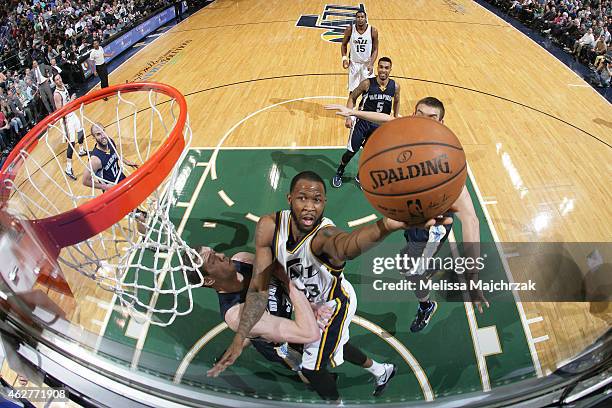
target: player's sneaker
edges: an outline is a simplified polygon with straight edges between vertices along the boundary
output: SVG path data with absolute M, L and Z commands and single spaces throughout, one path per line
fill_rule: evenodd
M 411 332 L 417 332 L 423 330 L 427 325 L 431 318 L 435 313 L 437 309 L 437 302 L 431 300 L 431 304 L 429 308 L 423 311 L 419 305 L 416 316 L 412 323 L 410 327 Z
M 82 157 L 87 155 L 87 151 L 85 151 L 83 147 L 81 147 L 78 153 L 79 156 Z
M 338 173 L 336 173 L 334 177 L 332 179 L 331 183 L 333 187 L 337 188 L 341 187 L 342 183 L 342 174 Z
M 382 375 L 376 377 L 375 381 L 376 385 L 373 394 L 376 397 L 381 396 L 389 382 L 395 375 L 397 371 L 397 367 L 394 364 L 384 363 L 383 364 L 385 371 Z
M 74 174 L 72 169 L 66 169 L 65 172 L 66 175 L 70 178 L 74 180 L 77 180 L 77 178 Z

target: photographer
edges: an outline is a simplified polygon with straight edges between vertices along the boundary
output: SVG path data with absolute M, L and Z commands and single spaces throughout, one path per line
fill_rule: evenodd
M 610 85 L 612 74 L 612 59 L 610 56 L 606 56 L 599 68 L 595 71 L 594 77 L 595 83 L 597 87 L 609 87 Z

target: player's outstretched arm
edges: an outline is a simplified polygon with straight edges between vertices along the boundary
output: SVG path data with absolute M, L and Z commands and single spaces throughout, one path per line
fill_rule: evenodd
M 380 112 L 374 112 L 357 110 L 352 108 L 347 108 L 346 106 L 338 104 L 329 104 L 324 106 L 325 109 L 330 110 L 337 110 L 336 114 L 343 117 L 347 117 L 354 116 L 361 119 L 375 123 L 384 123 L 393 120 L 394 118 L 393 116 Z
M 480 255 L 480 241 L 479 220 L 475 211 L 472 199 L 466 186 L 464 186 L 460 195 L 451 208 L 460 221 L 462 228 L 463 245 L 466 256 L 472 259 L 477 259 Z M 489 303 L 482 292 L 482 291 L 470 291 L 469 297 L 481 314 L 484 310 L 482 306 L 489 307 Z M 467 279 L 474 281 L 479 280 L 478 269 L 466 271 Z
M 261 218 L 257 224 L 255 235 L 256 247 L 254 270 L 247 294 L 244 306 L 240 317 L 240 321 L 233 341 L 223 356 L 212 369 L 207 372 L 208 376 L 216 377 L 229 366 L 233 364 L 240 355 L 244 345 L 244 340 L 249 334 L 257 322 L 260 320 L 266 309 L 268 294 L 268 287 L 274 264 L 272 248 L 275 226 L 274 216 L 269 215 Z
M 320 337 L 320 329 L 317 323 L 312 307 L 304 294 L 291 283 L 289 283 L 289 295 L 294 308 L 295 316 L 294 320 L 280 317 L 265 313 L 252 329 L 248 336 L 254 337 L 259 336 L 273 342 L 286 342 L 300 344 L 305 344 L 317 341 Z M 232 330 L 236 330 L 239 323 L 238 311 L 230 309 L 226 314 L 226 321 Z M 327 318 L 332 314 L 329 311 Z M 242 304 L 240 308 L 246 307 Z
M 385 217 L 377 222 L 359 228 L 349 233 L 335 227 L 327 227 L 320 230 L 312 241 L 312 248 L 316 255 L 325 254 L 330 257 L 333 262 L 341 263 L 356 257 L 370 249 L 383 240 L 391 233 L 398 230 L 408 228 L 408 224 Z

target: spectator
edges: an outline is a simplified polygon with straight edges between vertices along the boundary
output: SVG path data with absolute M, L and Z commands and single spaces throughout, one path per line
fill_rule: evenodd
M 595 43 L 595 39 L 593 33 L 593 29 L 589 28 L 585 34 L 581 38 L 575 42 L 572 52 L 573 53 L 577 61 L 582 51 L 583 47 L 588 46 L 586 47 L 590 48 L 594 47 Z
M 51 76 L 50 67 L 43 64 L 38 64 L 38 62 L 34 60 L 32 67 L 32 74 L 37 86 L 39 90 L 40 96 L 47 112 L 50 113 L 54 111 L 55 109 L 53 98 L 50 85 L 50 78 Z
M 606 59 L 604 59 L 600 67 L 596 70 L 595 74 L 596 86 L 601 87 L 609 87 L 611 82 L 612 72 L 612 62 Z

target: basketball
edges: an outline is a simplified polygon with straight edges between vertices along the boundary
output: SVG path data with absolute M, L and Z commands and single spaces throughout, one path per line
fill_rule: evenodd
M 451 130 L 442 124 L 430 118 L 412 116 L 393 120 L 379 127 L 368 140 L 363 150 L 359 163 L 359 177 L 365 197 L 376 210 L 390 218 L 406 222 L 411 225 L 417 225 L 446 212 L 459 196 L 465 183 L 467 171 L 464 151 L 458 139 Z

